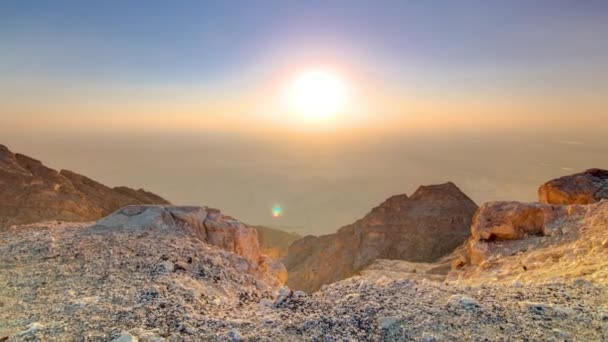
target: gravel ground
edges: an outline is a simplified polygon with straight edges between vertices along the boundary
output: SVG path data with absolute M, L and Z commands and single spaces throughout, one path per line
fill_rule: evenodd
M 608 341 L 608 292 L 604 286 L 581 278 L 553 283 L 462 284 L 400 279 L 355 277 L 330 285 L 311 295 L 269 285 L 263 275 L 252 271 L 244 258 L 208 245 L 182 233 L 99 231 L 85 224 L 46 223 L 0 231 L 0 341 L 163 341 L 452 341 L 456 340 L 489 341 Z

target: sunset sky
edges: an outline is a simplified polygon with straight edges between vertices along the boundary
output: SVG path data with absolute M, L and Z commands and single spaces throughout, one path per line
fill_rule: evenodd
M 42 160 L 53 167 L 68 168 L 113 185 L 145 186 L 177 203 L 212 204 L 250 223 L 297 227 L 314 232 L 326 232 L 353 221 L 390 194 L 413 191 L 420 184 L 453 180 L 477 202 L 500 198 L 532 200 L 540 180 L 588 167 L 608 167 L 608 12 L 607 1 L 148 1 L 101 2 L 67 1 L 6 1 L 0 3 L 0 143 Z M 344 98 L 330 118 L 307 117 L 285 103 L 285 95 L 296 80 L 311 70 L 328 70 L 344 89 Z M 275 205 L 282 205 L 282 217 L 273 217 Z

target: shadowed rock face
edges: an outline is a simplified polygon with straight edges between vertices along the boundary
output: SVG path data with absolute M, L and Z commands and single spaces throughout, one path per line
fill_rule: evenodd
M 608 199 L 608 170 L 596 169 L 590 169 L 583 172 L 558 178 L 543 184 L 538 188 L 539 201 L 543 203 L 556 204 L 589 204 L 598 202 L 602 199 Z
M 331 283 L 351 276 L 377 259 L 396 259 L 420 262 L 432 262 L 449 253 L 465 241 L 470 233 L 470 222 L 477 208 L 476 204 L 451 182 L 438 185 L 422 186 L 409 198 L 405 195 L 392 196 L 364 217 L 353 224 L 340 228 L 337 233 L 318 237 L 308 236 L 295 242 L 290 246 L 288 254 L 283 260 L 289 272 L 288 286 L 307 291 L 315 291 L 325 284 Z
M 297 234 L 288 232 L 278 229 L 261 226 L 254 226 L 258 233 L 258 239 L 262 253 L 262 254 L 267 255 L 273 258 L 281 258 L 286 255 L 289 247 L 293 242 L 301 238 L 301 236 Z
M 124 206 L 134 204 L 170 204 L 167 200 L 141 189 L 136 190 L 125 187 L 111 188 L 71 171 L 63 170 L 59 172 L 45 166 L 39 161 L 23 155 L 13 153 L 6 147 L 0 144 L 0 227 L 15 224 L 31 223 L 48 220 L 83 221 L 96 220 Z

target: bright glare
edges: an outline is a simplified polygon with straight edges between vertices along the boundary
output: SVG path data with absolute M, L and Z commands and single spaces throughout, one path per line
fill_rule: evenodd
M 297 75 L 291 83 L 287 93 L 287 98 L 288 106 L 296 113 L 307 119 L 327 119 L 344 110 L 346 99 L 346 88 L 344 82 L 334 73 L 328 70 L 320 70 L 310 70 Z

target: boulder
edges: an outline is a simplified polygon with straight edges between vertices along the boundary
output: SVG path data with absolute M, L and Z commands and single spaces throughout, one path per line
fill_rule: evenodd
M 557 217 L 563 214 L 565 210 L 563 207 L 540 203 L 524 203 L 512 201 L 485 202 L 477 211 L 473 219 L 471 227 L 471 239 L 478 240 L 494 240 L 498 239 L 503 240 L 521 239 L 531 235 L 547 235 L 547 223 L 553 221 Z
M 542 203 L 555 204 L 589 204 L 598 202 L 603 199 L 608 199 L 608 170 L 596 169 L 590 169 L 583 172 L 554 179 L 541 185 L 538 190 L 539 201 Z
M 410 197 L 403 194 L 390 197 L 361 219 L 350 225 L 340 228 L 337 233 L 318 237 L 308 236 L 293 243 L 289 248 L 287 256 L 282 260 L 289 272 L 288 284 L 291 288 L 307 291 L 315 291 L 323 285 L 349 277 L 368 266 L 376 259 L 394 259 L 418 262 L 433 262 L 449 253 L 464 242 L 470 234 L 470 225 L 471 219 L 477 208 L 476 204 L 463 193 L 452 182 L 438 185 L 422 186 Z
M 494 253 L 496 241 L 523 240 L 531 236 L 549 236 L 554 234 L 556 230 L 561 229 L 563 221 L 568 217 L 585 212 L 584 208 L 578 205 L 566 206 L 541 203 L 526 203 L 511 201 L 497 201 L 484 203 L 474 215 L 471 227 L 471 237 L 467 243 L 467 261 L 474 265 L 479 265 L 488 260 L 490 255 Z M 462 263 L 454 265 L 459 268 Z
M 197 237 L 203 241 L 227 251 L 242 255 L 256 265 L 260 262 L 261 255 L 255 228 L 250 227 L 228 216 L 222 214 L 219 210 L 205 207 L 183 206 L 141 205 L 131 205 L 118 210 L 112 214 L 98 221 L 95 225 L 100 229 L 152 230 L 181 230 Z

